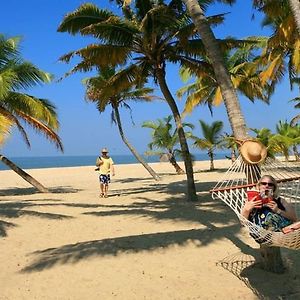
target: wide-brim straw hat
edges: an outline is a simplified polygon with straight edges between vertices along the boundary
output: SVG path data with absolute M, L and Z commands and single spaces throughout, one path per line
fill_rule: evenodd
M 253 140 L 247 140 L 243 142 L 244 143 L 240 146 L 239 150 L 245 162 L 251 164 L 259 164 L 263 162 L 266 159 L 267 155 L 267 150 L 266 148 L 261 142 Z

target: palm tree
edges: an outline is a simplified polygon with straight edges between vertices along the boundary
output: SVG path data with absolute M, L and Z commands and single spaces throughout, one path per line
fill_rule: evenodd
M 293 13 L 293 14 L 296 24 L 299 35 L 300 33 L 300 4 L 299 0 L 289 0 L 289 4 Z
M 90 35 L 98 39 L 99 43 L 89 45 L 83 49 L 71 52 L 60 58 L 67 63 L 72 57 L 77 56 L 81 57 L 82 61 L 74 67 L 70 73 L 90 70 L 93 66 L 102 67 L 122 65 L 127 64 L 129 69 L 133 64 L 140 69 L 139 75 L 144 79 L 152 76 L 159 86 L 172 112 L 177 128 L 187 176 L 187 199 L 194 202 L 197 198 L 191 157 L 183 128 L 180 114 L 175 100 L 166 81 L 166 63 L 171 62 L 196 68 L 199 66 L 195 58 L 201 55 L 201 42 L 195 39 L 188 40 L 189 36 L 195 34 L 194 27 L 185 14 L 179 11 L 174 0 L 167 4 L 162 1 L 155 1 L 145 0 L 143 1 L 135 1 L 135 9 L 130 8 L 129 1 L 117 1 L 123 5 L 124 18 L 118 16 L 109 11 L 100 9 L 92 4 L 83 4 L 75 11 L 66 15 L 59 27 L 58 31 L 86 36 Z M 216 22 L 220 22 L 224 18 L 218 17 Z
M 274 135 L 271 131 L 270 129 L 266 128 L 257 129 L 255 128 L 250 128 L 251 131 L 256 134 L 256 139 L 260 141 L 267 149 L 267 156 L 270 157 L 274 158 L 276 153 L 276 148 L 275 150 L 274 145 L 271 141 Z
M 297 114 L 295 117 L 294 116 L 290 122 L 290 125 L 293 126 L 295 126 L 298 122 L 300 119 L 300 114 Z M 296 104 L 295 103 L 294 108 L 299 109 L 300 107 L 300 97 L 296 97 L 293 99 L 289 101 L 293 102 L 297 103 Z
M 170 115 L 165 118 L 159 119 L 155 122 L 151 121 L 147 121 L 143 122 L 142 127 L 152 129 L 152 142 L 148 144 L 150 150 L 145 153 L 147 155 L 158 155 L 161 157 L 167 157 L 169 162 L 172 164 L 175 169 L 177 174 L 185 173 L 178 164 L 176 160 L 176 155 L 181 155 L 181 151 L 174 147 L 179 144 L 179 140 L 177 132 L 177 127 L 174 131 L 172 123 L 173 119 L 171 115 Z M 187 123 L 182 123 L 183 127 L 188 127 L 192 130 L 194 128 L 193 124 Z M 186 136 L 191 136 L 191 132 L 186 132 Z M 158 149 L 154 152 L 153 149 Z
M 243 47 L 233 51 L 226 51 L 224 54 L 224 60 L 234 87 L 237 90 L 253 102 L 256 99 L 260 99 L 267 103 L 272 89 L 266 84 L 262 85 L 259 74 L 259 70 L 256 63 L 253 62 L 254 56 L 252 52 L 265 44 L 266 40 L 265 38 L 257 37 L 251 37 L 248 44 L 243 45 Z M 223 100 L 220 87 L 218 83 L 214 72 L 208 59 L 206 58 L 207 66 L 196 80 L 196 81 L 180 89 L 177 93 L 178 97 L 182 97 L 185 93 L 187 96 L 185 107 L 185 112 L 190 113 L 198 104 L 207 104 L 212 113 L 212 105 L 219 106 Z M 182 69 L 181 72 L 183 80 L 190 79 L 193 74 L 189 69 Z
M 7 39 L 2 35 L 0 35 L 0 129 L 0 146 L 4 143 L 6 138 L 11 132 L 12 127 L 17 127 L 29 148 L 30 142 L 26 131 L 22 123 L 29 125 L 54 143 L 59 150 L 63 151 L 63 146 L 56 132 L 59 126 L 55 107 L 48 100 L 37 98 L 31 95 L 19 92 L 17 91 L 27 89 L 38 84 L 49 82 L 51 78 L 49 74 L 42 71 L 29 62 L 24 61 L 20 56 L 18 48 L 20 39 L 16 37 Z M 49 192 L 46 188 L 27 173 L 22 170 L 11 161 L 4 156 L 0 155 L 0 160 L 11 168 L 19 175 L 42 192 Z
M 231 154 L 230 157 L 225 156 L 228 158 L 231 159 L 232 164 L 237 158 L 238 146 L 238 142 L 237 144 L 236 140 L 233 135 L 225 132 L 222 136 L 222 147 L 227 148 L 225 149 L 230 149 Z
M 215 149 L 224 147 L 223 146 L 222 144 L 223 140 L 221 134 L 221 132 L 223 128 L 223 122 L 221 121 L 215 121 L 210 125 L 206 123 L 202 120 L 199 120 L 203 136 L 203 138 L 199 138 L 195 136 L 191 137 L 195 140 L 194 145 L 194 146 L 202 150 L 207 149 L 207 153 L 209 157 L 210 161 L 210 169 L 212 172 L 215 168 L 214 167 L 214 155 L 215 157 L 214 151 Z
M 300 60 L 299 56 L 300 48 L 300 39 L 296 24 L 288 0 L 254 0 L 254 6 L 258 8 L 261 11 L 265 13 L 265 17 L 263 21 L 263 26 L 269 26 L 273 31 L 267 43 L 266 48 L 257 62 L 265 69 L 261 73 L 261 77 L 262 83 L 269 82 L 274 85 L 281 81 L 284 75 L 288 72 L 291 88 L 293 85 L 295 80 L 300 72 Z
M 227 69 L 223 59 L 223 55 L 220 49 L 220 46 L 213 33 L 206 18 L 203 10 L 199 4 L 199 2 L 195 0 L 183 0 L 192 19 L 195 25 L 197 30 L 201 37 L 214 71 L 225 105 L 233 133 L 236 139 L 243 140 L 247 139 L 249 137 L 246 130 L 246 126 L 243 114 L 242 113 L 236 92 L 232 83 Z M 234 1 L 223 1 L 226 2 L 231 3 Z
M 260 9 L 261 10 L 267 13 L 272 13 L 276 12 L 278 14 L 282 13 L 282 8 L 285 7 L 289 6 L 290 11 L 292 12 L 292 16 L 293 18 L 299 34 L 300 34 L 300 5 L 299 0 L 253 0 L 254 5 Z
M 300 143 L 299 126 L 294 126 L 292 127 L 287 121 L 283 122 L 284 121 L 279 121 L 276 125 L 276 129 L 277 133 L 271 138 L 270 143 L 277 153 L 281 153 L 285 156 L 285 160 L 289 162 L 289 151 L 291 147 L 293 148 L 296 160 L 300 159 L 299 158 L 299 155 L 297 150 L 297 146 Z
M 126 101 L 150 101 L 156 98 L 148 94 L 154 90 L 147 88 L 135 88 L 134 82 L 128 80 L 127 73 L 121 70 L 116 72 L 114 68 L 104 68 L 99 71 L 98 76 L 85 80 L 86 87 L 86 99 L 91 101 L 96 102 L 97 108 L 100 113 L 104 112 L 107 106 L 111 105 L 113 111 L 112 116 L 113 122 L 117 123 L 120 135 L 123 141 L 138 161 L 142 164 L 155 180 L 159 180 L 160 178 L 155 172 L 144 160 L 138 153 L 125 136 L 123 129 L 119 111 L 119 107 L 130 108 Z
M 244 140 L 248 138 L 245 120 L 240 108 L 237 96 L 224 62 L 218 43 L 209 25 L 202 9 L 197 0 L 183 0 L 203 41 L 214 70 L 218 84 L 220 85 L 221 91 L 234 137 L 239 140 Z M 260 249 L 264 262 L 265 268 L 271 271 L 283 271 L 283 265 L 282 258 L 280 254 L 280 248 L 274 247 L 270 248 L 261 246 Z M 230 3 L 235 1 L 226 1 Z

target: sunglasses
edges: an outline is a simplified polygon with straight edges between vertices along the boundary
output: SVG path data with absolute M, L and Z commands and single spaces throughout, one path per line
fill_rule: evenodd
M 275 187 L 275 184 L 274 183 L 266 182 L 260 182 L 261 185 L 266 186 Z

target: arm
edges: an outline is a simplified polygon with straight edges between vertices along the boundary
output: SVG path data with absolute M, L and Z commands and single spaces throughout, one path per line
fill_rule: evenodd
M 98 167 L 103 164 L 103 163 L 100 156 L 99 156 L 96 161 L 96 166 Z
M 285 200 L 281 198 L 280 197 L 281 203 L 285 209 L 286 210 L 283 210 L 279 209 L 277 203 L 274 201 L 272 201 L 266 205 L 269 207 L 276 213 L 281 215 L 286 218 L 292 221 L 292 222 L 296 222 L 297 220 L 296 212 L 292 204 L 289 203 Z
M 115 174 L 115 170 L 113 161 L 111 161 L 110 166 L 110 171 L 113 177 Z
M 262 206 L 262 200 L 256 200 L 257 196 L 256 196 L 250 201 L 246 201 L 241 211 L 241 215 L 245 217 L 247 219 L 249 219 L 250 214 L 254 208 L 257 208 Z

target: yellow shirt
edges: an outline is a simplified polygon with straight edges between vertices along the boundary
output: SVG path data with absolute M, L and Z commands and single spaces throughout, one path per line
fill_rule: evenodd
M 106 158 L 102 157 L 101 158 L 101 159 L 103 163 L 99 166 L 100 170 L 99 168 L 99 173 L 105 175 L 110 174 L 111 168 L 111 167 L 114 163 L 111 157 Z M 98 157 L 97 161 L 99 159 Z

